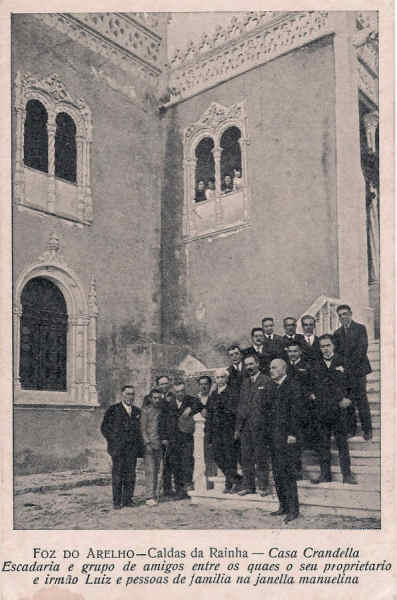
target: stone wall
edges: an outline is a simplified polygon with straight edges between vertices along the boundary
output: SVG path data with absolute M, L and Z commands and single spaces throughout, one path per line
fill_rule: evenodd
M 88 293 L 91 276 L 96 277 L 98 306 L 97 353 L 97 383 L 99 402 L 106 405 L 113 400 L 120 383 L 113 372 L 114 357 L 124 352 L 126 345 L 134 342 L 140 337 L 157 341 L 160 336 L 160 287 L 159 266 L 160 244 L 160 202 L 162 151 L 162 133 L 158 115 L 155 90 L 135 77 L 129 80 L 126 72 L 64 34 L 42 23 L 33 15 L 13 15 L 13 79 L 18 70 L 30 73 L 40 79 L 56 73 L 72 96 L 83 97 L 91 110 L 93 127 L 91 150 L 91 181 L 93 205 L 93 224 L 81 226 L 61 218 L 29 209 L 14 210 L 14 281 L 18 279 L 21 272 L 44 251 L 50 235 L 54 230 L 58 233 L 61 250 L 68 265 L 76 274 Z
M 299 316 L 320 294 L 338 297 L 335 161 L 335 89 L 334 58 L 332 37 L 326 37 L 201 93 L 169 109 L 163 119 L 167 122 L 165 181 L 163 192 L 162 303 L 162 336 L 172 343 L 191 344 L 198 357 L 210 367 L 225 364 L 224 351 L 233 341 L 249 344 L 249 332 L 266 314 L 276 317 L 276 329 L 281 331 L 282 317 L 289 314 Z M 246 102 L 248 143 L 247 154 L 247 177 L 250 196 L 248 229 L 220 236 L 183 242 L 183 130 L 200 119 L 213 101 L 227 107 L 242 101 Z

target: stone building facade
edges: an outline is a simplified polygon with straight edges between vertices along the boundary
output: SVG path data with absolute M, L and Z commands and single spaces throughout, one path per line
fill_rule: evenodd
M 13 15 L 12 32 L 13 223 L 15 436 L 16 468 L 20 472 L 100 465 L 105 449 L 97 429 L 105 406 L 114 401 L 120 385 L 134 380 L 140 400 L 159 372 L 193 372 L 225 363 L 225 348 L 232 342 L 248 343 L 248 331 L 265 316 L 272 315 L 280 328 L 282 316 L 314 312 L 320 329 L 335 328 L 335 305 L 339 299 L 351 304 L 358 319 L 366 322 L 372 332 L 379 332 L 379 231 L 377 13 L 270 12 L 231 14 L 222 26 L 167 58 L 168 13 L 101 13 Z M 211 179 L 214 188 L 203 201 L 196 201 L 198 179 Z M 236 176 L 233 189 L 225 190 L 225 175 Z

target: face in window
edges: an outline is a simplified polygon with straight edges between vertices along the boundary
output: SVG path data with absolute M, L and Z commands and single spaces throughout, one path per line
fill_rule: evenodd
M 205 186 L 204 181 L 199 181 L 198 186 L 198 191 L 205 191 Z
M 208 189 L 213 190 L 215 190 L 215 182 L 211 180 L 209 181 L 208 182 Z
M 242 178 L 241 177 L 241 171 L 239 170 L 234 170 L 234 177 L 238 179 Z
M 230 175 L 226 175 L 224 179 L 225 186 L 227 187 L 231 187 L 232 183 L 232 179 L 231 179 Z

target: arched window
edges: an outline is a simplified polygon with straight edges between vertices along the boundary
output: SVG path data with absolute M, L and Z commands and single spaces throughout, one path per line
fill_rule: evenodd
M 241 153 L 239 141 L 241 135 L 240 128 L 231 125 L 223 134 L 220 141 L 221 149 L 221 187 L 222 191 L 231 191 L 233 188 L 233 180 L 237 172 L 240 179 L 242 176 Z
M 247 149 L 249 142 L 247 131 L 247 117 L 244 101 L 227 107 L 213 102 L 198 120 L 187 127 L 184 131 L 183 147 L 184 163 L 184 237 L 186 242 L 208 236 L 218 235 L 225 231 L 239 231 L 249 226 L 249 193 L 247 161 Z
M 20 380 L 22 389 L 41 390 L 66 390 L 67 336 L 67 311 L 64 296 L 57 286 L 49 280 L 43 277 L 35 277 L 26 284 L 21 295 L 22 313 L 20 343 Z
M 66 113 L 62 112 L 57 115 L 56 120 L 55 151 L 55 176 L 71 182 L 76 183 L 76 127 L 72 118 Z
M 48 117 L 47 112 L 42 103 L 37 100 L 29 100 L 26 105 L 26 117 L 24 127 L 24 165 L 43 172 L 48 172 L 48 142 L 47 123 Z
M 65 219 L 87 224 L 92 223 L 93 215 L 90 168 L 90 152 L 92 137 L 92 123 L 90 109 L 82 98 L 74 99 L 55 73 L 41 80 L 27 73 L 18 72 L 15 81 L 15 108 L 16 112 L 15 137 L 15 155 L 14 200 L 18 207 L 24 206 Z M 40 171 L 45 172 L 47 177 L 43 177 Z
M 195 150 L 196 162 L 195 176 L 196 188 L 195 202 L 199 202 L 205 200 L 206 198 L 204 190 L 210 189 L 215 191 L 215 165 L 212 151 L 214 147 L 214 143 L 213 139 L 209 137 L 205 137 L 200 141 Z M 203 185 L 199 183 L 204 182 L 204 189 L 202 190 Z

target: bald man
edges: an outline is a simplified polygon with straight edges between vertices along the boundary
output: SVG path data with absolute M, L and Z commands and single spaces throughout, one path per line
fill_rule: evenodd
M 285 515 L 284 522 L 287 523 L 299 517 L 299 505 L 297 488 L 295 463 L 296 457 L 295 445 L 299 436 L 298 426 L 301 401 L 301 393 L 299 381 L 295 378 L 290 377 L 287 373 L 287 363 L 282 359 L 273 359 L 270 364 L 270 376 L 272 381 L 271 400 L 269 419 L 269 434 L 272 458 L 273 476 L 280 505 L 278 510 L 270 514 L 275 515 Z

